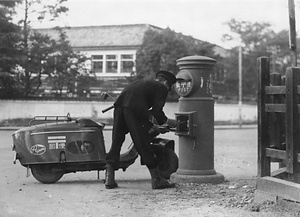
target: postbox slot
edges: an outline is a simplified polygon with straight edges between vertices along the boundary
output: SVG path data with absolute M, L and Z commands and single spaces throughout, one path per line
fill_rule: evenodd
M 180 132 L 188 132 L 189 129 L 188 124 L 189 124 L 189 120 L 188 116 L 184 115 L 178 115 L 177 120 L 177 131 Z
M 195 137 L 195 132 L 194 128 L 197 127 L 193 124 L 194 120 L 194 117 L 196 113 L 197 112 L 194 111 L 190 112 L 182 112 L 174 114 L 176 115 L 177 126 L 176 129 L 176 135 L 187 136 Z

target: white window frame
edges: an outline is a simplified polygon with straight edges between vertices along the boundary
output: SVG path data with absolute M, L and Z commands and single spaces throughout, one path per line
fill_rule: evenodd
M 105 71 L 103 71 L 104 59 L 104 55 L 98 54 L 100 55 L 91 55 L 92 69 L 90 70 L 94 70 L 94 66 L 93 68 L 94 64 L 94 62 L 102 62 L 102 72 L 94 72 L 97 74 L 101 74 Z M 92 58 L 95 56 L 102 56 L 102 59 L 96 59 Z
M 125 62 L 133 62 L 133 73 L 135 70 L 135 66 L 134 55 L 132 54 L 121 54 L 120 57 L 120 73 L 123 74 L 128 73 L 132 73 L 130 72 L 122 72 L 122 63 Z M 121 57 L 126 55 L 127 56 L 131 56 L 131 58 L 123 58 Z
M 95 73 L 97 77 L 120 77 L 129 76 L 132 74 L 128 72 L 128 73 L 121 72 L 121 64 L 122 60 L 121 57 L 123 55 L 132 55 L 132 60 L 134 64 L 133 69 L 133 73 L 135 73 L 135 68 L 136 54 L 136 50 L 116 50 L 114 51 L 110 50 L 108 51 L 95 51 L 85 52 L 88 57 L 89 55 L 92 62 L 93 62 L 92 56 L 102 55 L 103 57 L 103 59 L 98 61 L 102 61 L 103 63 L 102 68 L 103 66 L 102 72 L 100 73 Z M 107 59 L 107 55 L 116 55 L 117 65 L 117 72 L 115 73 L 107 73 L 106 68 Z M 91 70 L 93 70 L 92 67 Z

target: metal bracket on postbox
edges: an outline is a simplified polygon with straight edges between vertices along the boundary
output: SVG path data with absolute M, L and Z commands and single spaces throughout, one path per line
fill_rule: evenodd
M 195 117 L 197 113 L 196 111 L 192 111 L 190 112 L 181 112 L 175 113 L 177 124 L 176 130 L 175 134 L 181 136 L 185 136 L 196 137 L 196 135 L 195 134 L 197 125 L 195 124 L 194 123 Z

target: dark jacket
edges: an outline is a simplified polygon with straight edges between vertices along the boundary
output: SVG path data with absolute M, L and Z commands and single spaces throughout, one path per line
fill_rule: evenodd
M 160 125 L 165 123 L 167 120 L 167 118 L 163 111 L 163 108 L 165 104 L 168 93 L 167 88 L 162 84 L 157 81 L 151 80 L 137 80 L 129 85 L 123 90 L 118 98 L 114 104 L 115 107 L 124 107 L 128 108 L 134 112 L 135 112 L 136 116 L 142 123 L 146 125 L 150 128 L 154 125 L 149 120 L 149 111 L 155 118 Z

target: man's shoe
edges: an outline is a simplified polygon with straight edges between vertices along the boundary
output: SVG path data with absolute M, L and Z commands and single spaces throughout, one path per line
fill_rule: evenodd
M 175 187 L 175 183 L 169 183 L 169 181 L 160 176 L 158 171 L 157 168 L 152 168 L 154 169 L 149 169 L 151 175 L 151 179 L 152 189 L 158 189 L 173 188 Z
M 171 188 L 175 188 L 175 183 L 169 183 L 169 181 L 163 178 L 161 180 L 157 181 L 158 180 L 152 181 L 152 189 L 160 189 Z
M 118 185 L 115 181 L 115 171 L 113 165 L 109 164 L 107 164 L 106 168 L 105 181 L 105 185 L 106 189 L 110 189 L 117 188 L 118 186 Z
M 118 186 L 118 184 L 116 182 L 112 184 L 107 185 L 109 184 L 105 184 L 105 188 L 107 189 L 111 189 L 119 187 Z

